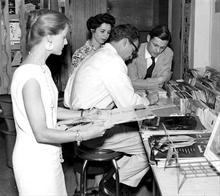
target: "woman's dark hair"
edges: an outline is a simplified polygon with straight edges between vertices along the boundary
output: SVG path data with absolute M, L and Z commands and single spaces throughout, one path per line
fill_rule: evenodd
M 26 36 L 27 50 L 28 51 L 35 45 L 39 43 L 42 39 L 44 37 L 48 35 L 57 35 L 60 31 L 64 30 L 67 25 L 69 25 L 69 21 L 67 17 L 63 14 L 62 13 L 51 10 L 43 9 L 38 9 L 40 10 L 35 10 L 30 12 L 28 16 L 26 27 L 26 32 L 27 32 Z
M 150 38 L 150 39 L 154 39 L 152 38 L 157 37 L 161 39 L 162 40 L 167 40 L 169 43 L 171 40 L 171 35 L 169 30 L 167 26 L 165 25 L 159 25 L 155 27 L 149 32 Z
M 89 18 L 87 21 L 87 28 L 89 32 L 88 37 L 90 40 L 92 36 L 92 31 L 90 30 L 94 29 L 94 30 L 101 26 L 103 23 L 110 24 L 111 26 L 111 28 L 113 28 L 115 24 L 115 18 L 111 15 L 107 13 L 101 13 L 103 14 L 98 14 Z
M 113 28 L 110 35 L 110 41 L 119 41 L 124 38 L 128 38 L 129 40 L 134 42 L 134 41 L 138 40 L 138 42 L 140 37 L 138 29 L 134 26 L 130 24 L 122 24 L 120 25 L 119 25 Z

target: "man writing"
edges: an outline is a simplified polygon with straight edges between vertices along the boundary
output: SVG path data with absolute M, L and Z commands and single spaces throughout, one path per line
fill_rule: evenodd
M 105 109 L 112 109 L 113 107 L 122 108 L 135 106 L 141 104 L 147 106 L 157 101 L 152 98 L 141 97 L 135 93 L 132 85 L 130 79 L 127 74 L 127 68 L 125 61 L 132 58 L 138 50 L 139 40 L 139 34 L 137 29 L 131 25 L 127 24 L 117 26 L 111 31 L 110 42 L 106 44 L 94 54 L 83 61 L 76 73 L 73 84 L 70 99 L 64 102 L 69 103 L 69 107 L 76 109 L 88 109 L 92 108 Z M 136 123 L 128 123 L 125 125 L 118 125 L 107 131 L 103 137 L 92 140 L 90 144 L 86 142 L 87 145 L 124 152 L 131 155 L 122 157 L 118 162 L 119 167 L 120 183 L 133 187 L 136 187 L 149 168 L 148 162 L 144 150 L 140 136 L 138 132 L 138 127 Z M 110 192 L 114 191 L 112 186 L 114 179 L 112 178 L 105 183 L 106 189 Z

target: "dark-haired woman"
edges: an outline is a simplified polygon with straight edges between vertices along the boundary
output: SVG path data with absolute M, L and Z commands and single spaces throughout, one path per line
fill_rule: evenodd
M 91 53 L 95 51 L 108 40 L 111 30 L 115 23 L 115 18 L 111 15 L 107 13 L 103 13 L 105 14 L 99 14 L 91 17 L 87 20 L 88 38 L 88 39 L 84 45 L 80 48 L 76 50 L 72 57 L 72 70 L 76 68 L 81 61 Z
M 104 14 L 98 14 L 89 18 L 87 21 L 88 37 L 88 39 L 84 45 L 75 51 L 72 57 L 72 66 L 70 71 L 70 75 L 64 92 L 64 105 L 67 107 L 72 108 L 70 101 L 73 83 L 74 83 L 75 73 L 77 72 L 78 66 L 82 60 L 83 61 L 87 56 L 91 55 L 105 43 L 108 39 L 110 35 L 111 31 L 115 24 L 115 18 L 111 15 L 107 13 L 102 13 Z

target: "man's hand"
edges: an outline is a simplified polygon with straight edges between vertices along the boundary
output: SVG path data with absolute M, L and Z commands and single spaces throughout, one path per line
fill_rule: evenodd
M 161 85 L 163 84 L 166 79 L 167 78 L 162 77 L 158 77 L 157 80 L 158 80 L 158 84 Z
M 153 105 L 157 103 L 159 99 L 159 97 L 158 92 L 154 91 L 155 92 L 150 92 L 147 97 L 150 103 L 150 105 Z

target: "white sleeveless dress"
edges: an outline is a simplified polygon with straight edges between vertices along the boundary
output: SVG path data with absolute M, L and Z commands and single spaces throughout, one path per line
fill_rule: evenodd
M 61 145 L 54 145 L 38 143 L 35 138 L 26 115 L 22 95 L 22 89 L 25 83 L 30 79 L 36 79 L 40 85 L 42 99 L 46 115 L 46 121 L 48 128 L 55 128 L 57 120 L 57 111 L 58 91 L 52 79 L 50 70 L 46 65 L 42 66 L 31 64 L 26 64 L 17 68 L 13 76 L 11 87 L 11 92 L 13 108 L 13 111 L 17 135 L 13 155 L 13 167 L 16 181 L 19 193 L 20 196 L 67 196 L 65 185 L 64 177 L 61 162 Z

